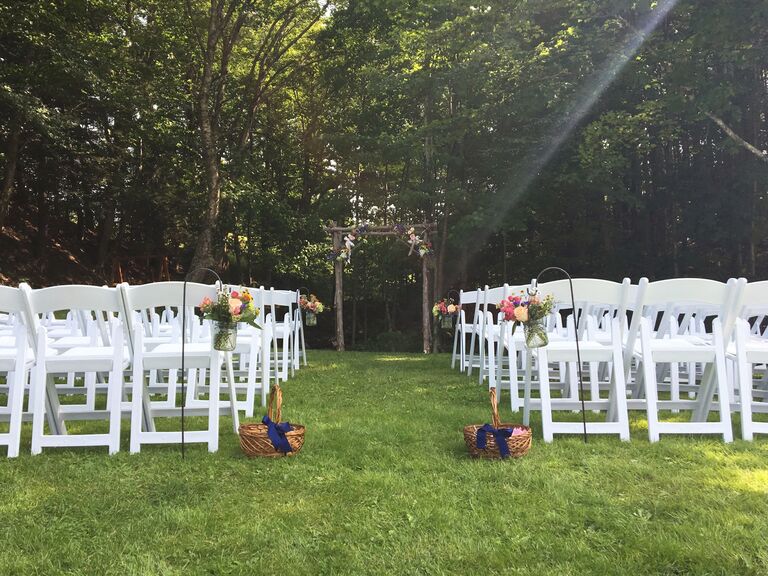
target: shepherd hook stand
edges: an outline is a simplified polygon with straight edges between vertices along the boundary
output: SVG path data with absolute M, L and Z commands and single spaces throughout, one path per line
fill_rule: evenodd
M 579 383 L 583 429 L 584 442 L 587 443 L 587 431 L 582 370 L 582 365 L 580 356 L 579 337 L 579 316 L 576 308 L 572 280 L 570 274 L 565 270 L 559 267 L 547 267 L 541 271 L 528 289 L 529 296 L 535 296 L 538 292 L 538 283 L 542 275 L 549 271 L 557 270 L 561 272 L 568 278 L 573 312 L 575 323 L 574 329 L 575 335 L 579 379 Z
M 181 403 L 181 448 L 182 458 L 185 459 L 185 414 L 186 392 L 185 352 L 186 330 L 186 288 L 189 276 L 194 273 L 202 271 L 206 271 L 212 273 L 217 279 L 219 289 L 224 286 L 219 275 L 212 269 L 201 267 L 188 272 L 183 283 L 182 306 L 181 314 L 182 318 L 182 323 L 181 330 L 182 334 L 181 351 L 181 392 L 182 396 Z

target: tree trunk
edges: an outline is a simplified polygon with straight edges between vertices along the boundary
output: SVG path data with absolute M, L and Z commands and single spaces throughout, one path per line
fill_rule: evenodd
M 423 283 L 422 296 L 422 324 L 423 352 L 427 355 L 431 350 L 431 334 L 430 313 L 431 309 L 429 295 L 429 280 L 427 260 L 428 256 L 422 257 L 422 279 Z
M 193 259 L 190 267 L 193 271 L 200 268 L 213 268 L 217 261 L 214 255 L 213 234 L 218 222 L 219 214 L 221 189 L 217 148 L 210 116 L 207 110 L 203 108 L 203 102 L 201 102 L 200 120 L 204 165 L 207 183 L 207 202 L 206 211 L 202 227 L 199 234 Z M 202 275 L 197 273 L 189 278 L 198 277 Z M 207 97 L 204 104 L 207 108 Z
M 37 206 L 37 228 L 34 241 L 34 252 L 42 271 L 46 271 L 48 258 L 48 240 L 50 213 L 48 191 L 55 193 L 57 187 L 56 170 L 52 170 L 52 163 L 55 167 L 55 162 L 46 155 L 38 162 L 37 178 L 32 183 Z
M 111 259 L 108 260 L 112 235 L 113 235 L 115 219 L 115 201 L 114 197 L 111 193 L 106 202 L 101 215 L 101 221 L 99 227 L 98 262 L 98 266 L 103 272 L 108 272 L 108 262 L 111 263 Z
M 216 260 L 214 255 L 213 234 L 218 222 L 221 190 L 217 129 L 218 117 L 212 108 L 210 99 L 213 80 L 214 66 L 220 34 L 219 26 L 220 24 L 215 3 L 212 2 L 209 14 L 207 43 L 198 95 L 198 118 L 200 130 L 204 173 L 206 179 L 207 201 L 205 215 L 190 268 L 193 272 L 190 278 L 199 280 L 204 272 L 194 272 L 201 268 L 211 268 L 215 266 Z
M 18 154 L 21 147 L 21 128 L 17 126 L 13 128 L 9 136 L 6 151 L 6 165 L 4 179 L 2 189 L 0 192 L 0 231 L 4 228 L 9 213 L 11 196 L 13 189 L 18 161 Z

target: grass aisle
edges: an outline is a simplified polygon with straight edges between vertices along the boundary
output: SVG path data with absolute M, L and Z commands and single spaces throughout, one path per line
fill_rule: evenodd
M 312 352 L 309 366 L 284 386 L 287 418 L 308 425 L 307 440 L 301 455 L 291 460 L 248 460 L 241 456 L 228 419 L 223 419 L 221 450 L 214 456 L 195 446 L 181 462 L 178 448 L 148 446 L 140 456 L 127 455 L 127 427 L 123 426 L 123 453 L 109 458 L 104 450 L 50 450 L 34 459 L 29 454 L 29 424 L 18 460 L 0 460 L 0 574 L 334 574 L 582 575 L 587 574 L 768 574 L 768 439 L 727 446 L 715 439 L 669 437 L 653 447 L 647 442 L 642 420 L 633 421 L 633 441 L 626 445 L 613 438 L 592 438 L 586 447 L 578 438 L 561 438 L 545 447 L 537 422 L 533 449 L 522 461 L 496 462 L 468 460 L 461 431 L 464 424 L 489 421 L 486 392 L 472 380 L 449 369 L 449 357 L 363 353 Z M 502 420 L 509 421 L 508 394 L 503 393 Z

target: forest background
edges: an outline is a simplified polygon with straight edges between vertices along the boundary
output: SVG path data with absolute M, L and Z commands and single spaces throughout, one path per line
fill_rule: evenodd
M 67 282 L 147 282 L 167 275 L 175 279 L 198 266 L 214 267 L 229 282 L 309 290 L 332 305 L 333 279 L 327 223 L 392 225 L 427 221 L 437 223 L 429 280 L 435 300 L 453 290 L 487 284 L 524 283 L 546 265 L 560 265 L 576 276 L 656 279 L 682 276 L 767 278 L 768 267 L 768 3 L 764 0 L 513 0 L 378 0 L 327 2 L 323 0 L 0 0 L 0 239 L 2 283 L 30 282 L 35 286 Z M 402 241 L 372 238 L 358 243 L 345 270 L 346 344 L 354 348 L 419 349 L 421 264 Z M 330 344 L 333 316 L 327 313 L 311 337 L 316 345 Z

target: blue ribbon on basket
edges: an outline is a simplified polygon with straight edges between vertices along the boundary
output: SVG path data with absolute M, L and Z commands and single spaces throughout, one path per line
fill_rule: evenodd
M 262 420 L 263 424 L 267 425 L 267 434 L 275 450 L 285 453 L 292 451 L 290 444 L 285 434 L 293 430 L 293 428 L 288 422 L 280 423 L 273 422 L 268 416 L 264 416 Z
M 493 435 L 501 457 L 504 458 L 508 457 L 510 453 L 506 440 L 507 439 L 512 436 L 512 429 L 506 428 L 502 428 L 496 429 L 490 424 L 485 423 L 482 427 L 478 429 L 476 437 L 476 444 L 478 449 L 486 449 L 487 441 L 487 434 L 490 433 Z

